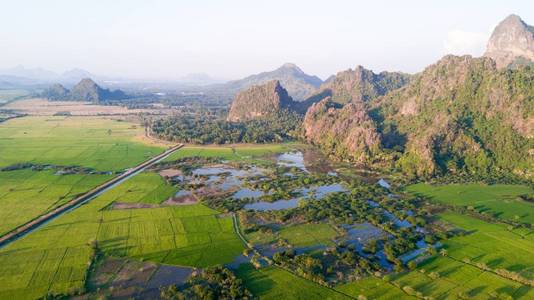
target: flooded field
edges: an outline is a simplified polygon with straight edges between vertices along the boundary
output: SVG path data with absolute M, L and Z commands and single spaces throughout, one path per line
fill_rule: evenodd
M 299 201 L 310 200 L 319 200 L 332 193 L 349 192 L 335 171 L 327 162 L 325 158 L 317 159 L 321 156 L 314 150 L 303 151 L 293 150 L 273 156 L 272 165 L 260 166 L 252 164 L 235 164 L 224 161 L 191 162 L 180 166 L 168 166 L 157 171 L 162 177 L 181 186 L 181 190 L 175 195 L 175 199 L 186 198 L 185 203 L 192 203 L 192 199 L 187 198 L 193 196 L 199 199 L 208 197 L 213 198 L 223 198 L 229 201 L 232 199 L 246 202 L 244 209 L 261 211 L 291 209 L 298 206 Z M 281 176 L 290 181 L 293 179 L 300 184 L 293 184 L 289 187 L 284 186 L 285 196 L 280 193 L 280 185 L 276 180 Z M 331 178 L 323 184 L 312 184 L 302 178 L 317 176 L 317 174 Z M 170 205 L 176 204 L 176 200 L 170 199 L 164 203 Z
M 261 163 L 198 157 L 193 157 L 163 164 L 156 170 L 160 176 L 180 189 L 173 197 L 161 203 L 163 205 L 184 205 L 199 202 L 214 209 L 248 218 L 241 226 L 251 244 L 253 253 L 241 253 L 225 266 L 234 269 L 247 262 L 260 267 L 268 265 L 270 260 L 309 254 L 322 255 L 324 262 L 335 261 L 341 256 L 357 255 L 369 261 L 369 268 L 380 269 L 387 272 L 392 271 L 396 260 L 385 246 L 398 238 L 396 232 L 401 230 L 423 235 L 407 218 L 413 214 L 411 210 L 394 208 L 398 198 L 387 179 L 366 171 L 348 173 L 344 164 L 332 162 L 315 150 L 309 148 L 289 151 L 269 156 L 268 160 Z M 397 257 L 402 263 L 423 258 L 429 246 L 420 237 L 417 243 L 401 246 L 407 248 Z M 306 218 L 322 215 L 338 218 L 337 225 L 329 225 L 323 220 L 317 224 Z M 361 210 L 358 222 L 350 223 L 351 215 L 343 215 L 349 209 L 355 211 Z M 324 201 L 328 202 L 324 208 L 316 204 L 317 212 L 306 211 L 309 203 L 320 203 Z M 351 276 L 351 268 L 341 267 L 337 272 Z M 339 204 L 339 214 L 323 210 Z M 291 212 L 299 208 L 298 214 Z
M 274 202 L 261 201 L 245 205 L 245 209 L 249 209 L 261 211 L 274 210 L 278 210 L 294 208 L 298 206 L 299 201 L 312 199 L 319 200 L 323 198 L 327 195 L 333 193 L 343 192 L 347 192 L 348 190 L 342 186 L 343 185 L 338 183 L 336 184 L 318 186 L 314 186 L 307 188 L 303 187 L 296 190 L 300 195 L 299 197 L 283 200 L 274 201 Z

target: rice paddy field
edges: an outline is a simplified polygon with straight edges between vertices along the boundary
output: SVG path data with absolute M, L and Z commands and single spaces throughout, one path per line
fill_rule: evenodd
M 417 299 L 416 297 L 406 294 L 401 288 L 397 287 L 391 283 L 374 277 L 369 277 L 353 282 L 337 286 L 335 289 L 348 295 L 352 297 L 356 298 L 361 295 L 366 297 L 369 299 L 384 299 L 388 300 L 405 299 Z
M 419 265 L 418 270 L 397 276 L 392 281 L 401 287 L 410 287 L 424 295 L 432 296 L 437 299 L 455 299 L 463 297 L 467 298 L 480 299 L 513 297 L 513 299 L 532 299 L 534 295 L 534 288 L 527 286 L 494 273 L 480 268 L 478 264 L 482 263 L 488 266 L 491 270 L 504 269 L 516 272 L 526 278 L 532 279 L 534 265 L 532 263 L 534 247 L 534 239 L 532 234 L 522 235 L 509 230 L 503 225 L 490 224 L 467 216 L 451 213 L 440 215 L 444 221 L 471 232 L 465 236 L 456 237 L 446 241 L 444 248 L 447 252 L 447 256 L 438 256 L 431 258 Z M 438 278 L 431 276 L 432 271 L 439 274 Z
M 112 177 L 109 175 L 88 175 L 76 174 L 57 176 L 51 170 L 38 172 L 27 169 L 13 171 L 5 172 L 0 172 L 0 203 L 1 207 L 0 212 L 0 235 L 5 233 L 14 228 L 21 225 L 38 216 L 72 199 L 77 195 L 91 189 L 101 183 Z
M 329 245 L 333 244 L 332 241 L 338 234 L 330 225 L 322 223 L 318 224 L 304 224 L 293 226 L 288 227 L 284 227 L 279 233 L 280 237 L 288 241 L 292 245 L 299 247 L 303 247 L 317 245 Z
M 144 132 L 137 124 L 95 117 L 23 117 L 9 120 L 0 124 L 0 171 L 0 187 L 0 235 L 33 219 L 87 191 L 113 177 L 113 173 L 133 166 L 161 152 L 163 148 L 145 145 L 133 139 Z M 89 172 L 88 170 L 63 173 L 62 168 L 75 166 L 92 169 L 96 172 Z M 16 167 L 17 164 L 29 164 L 40 165 L 39 171 L 32 169 L 30 165 L 25 168 Z
M 441 220 L 471 232 L 465 236 L 456 237 L 446 241 L 443 248 L 448 252 L 446 256 L 439 255 L 431 257 L 419 264 L 416 270 L 391 276 L 387 280 L 371 277 L 335 287 L 339 290 L 352 296 L 364 295 L 371 299 L 406 299 L 418 297 L 432 297 L 436 299 L 532 299 L 534 295 L 534 288 L 522 284 L 489 271 L 481 269 L 478 264 L 482 263 L 488 266 L 491 270 L 504 269 L 517 272 L 524 277 L 531 279 L 534 266 L 532 262 L 534 248 L 533 235 L 529 234 L 522 236 L 516 232 L 510 231 L 503 225 L 490 224 L 470 217 L 452 213 L 440 215 Z
M 133 166 L 163 151 L 162 148 L 141 143 L 133 139 L 137 136 L 144 134 L 141 126 L 131 123 L 97 117 L 25 117 L 10 120 L 0 124 L 0 168 L 19 163 L 48 164 L 62 166 L 81 166 L 99 171 L 120 171 Z
M 414 193 L 423 195 L 431 198 L 432 200 L 446 204 L 461 206 L 471 206 L 479 212 L 485 212 L 493 215 L 499 218 L 519 221 L 527 223 L 534 224 L 534 203 L 524 201 L 517 198 L 522 194 L 534 193 L 533 189 L 527 186 L 517 185 L 508 185 L 498 184 L 494 185 L 472 184 L 454 184 L 435 186 L 422 183 L 407 187 L 408 191 Z
M 131 178 L 88 203 L 52 221 L 0 250 L 0 299 L 35 299 L 51 294 L 74 294 L 84 290 L 95 246 L 105 255 L 179 266 L 204 267 L 232 262 L 243 250 L 243 244 L 234 232 L 232 218 L 201 204 L 170 206 L 159 205 L 177 192 L 177 188 L 169 184 L 158 174 L 146 171 Z M 161 152 L 162 148 L 143 144 L 134 140 L 143 130 L 131 123 L 92 117 L 27 117 L 8 121 L 0 125 L 0 168 L 20 163 L 27 163 L 58 166 L 79 166 L 93 169 L 99 173 L 57 174 L 57 169 L 49 168 L 38 171 L 26 168 L 0 172 L 0 218 L 7 221 L 0 223 L 0 231 L 5 232 L 39 215 L 112 177 L 113 172 L 121 171 Z M 189 147 L 176 152 L 175 158 L 200 155 L 234 159 L 245 157 L 255 158 L 270 153 L 276 153 L 287 146 L 277 145 L 260 148 L 254 146 L 233 148 Z M 111 209 L 114 202 L 151 204 L 157 207 L 132 209 Z
M 259 163 L 264 162 L 267 156 L 287 151 L 294 148 L 294 144 L 288 143 L 284 144 L 249 145 L 221 146 L 186 146 L 179 151 L 172 154 L 166 158 L 166 161 L 172 161 L 186 157 L 198 156 L 199 157 L 216 157 L 231 161 L 240 161 L 254 163 Z
M 159 185 L 143 185 L 147 175 L 141 176 L 132 178 L 85 205 L 52 221 L 42 228 L 0 250 L 0 299 L 28 299 L 37 298 L 50 293 L 65 293 L 83 289 L 89 264 L 93 251 L 91 245 L 96 243 L 104 254 L 116 257 L 128 257 L 167 264 L 201 267 L 231 262 L 244 248 L 233 230 L 231 216 L 221 216 L 218 212 L 199 204 L 194 205 L 141 209 L 113 210 L 105 209 L 114 201 L 132 201 L 140 195 L 154 195 L 144 199 L 152 204 L 156 196 L 165 200 L 170 190 L 162 189 L 163 179 Z
M 352 298 L 332 289 L 327 288 L 302 278 L 298 277 L 287 271 L 276 267 L 268 267 L 257 270 L 253 268 L 250 264 L 243 264 L 237 271 L 237 276 L 243 280 L 245 285 L 253 294 L 261 299 L 350 299 Z
M 235 232 L 231 214 L 225 214 L 201 204 L 169 205 L 165 201 L 180 192 L 178 187 L 154 171 L 144 171 L 76 209 L 57 218 L 0 250 L 0 299 L 37 299 L 48 295 L 75 294 L 85 291 L 95 252 L 102 256 L 144 262 L 201 268 L 222 264 L 233 264 L 244 250 L 244 245 Z M 264 266 L 258 269 L 247 263 L 239 266 L 235 272 L 253 294 L 261 299 L 349 299 L 364 296 L 368 299 L 478 299 L 534 299 L 534 288 L 502 275 L 495 270 L 506 270 L 528 280 L 534 280 L 534 233 L 530 228 L 514 228 L 499 222 L 490 223 L 476 218 L 446 211 L 437 217 L 444 226 L 460 229 L 465 233 L 443 241 L 444 254 L 431 256 L 419 262 L 415 270 L 392 274 L 383 278 L 368 276 L 356 281 L 336 285 L 331 288 L 317 284 L 276 266 Z M 0 123 L 0 168 L 26 163 L 51 166 L 37 170 L 26 168 L 0 171 L 0 235 L 75 197 L 123 171 L 161 152 L 164 148 L 138 142 L 143 130 L 136 124 L 95 117 L 24 117 Z M 504 220 L 511 219 L 533 224 L 534 208 L 531 203 L 519 200 L 518 195 L 532 193 L 531 187 L 515 185 L 489 185 L 473 184 L 434 186 L 426 184 L 418 184 L 407 187 L 408 192 L 425 195 L 436 202 L 473 208 Z M 257 164 L 273 163 L 272 156 L 296 148 L 296 144 L 269 145 L 187 146 L 167 157 L 167 162 L 187 157 L 217 157 L 224 160 Z M 254 244 L 265 244 L 281 239 L 298 249 L 317 245 L 332 246 L 339 233 L 328 223 L 308 223 L 281 226 L 272 231 L 247 233 L 245 238 Z M 62 173 L 61 166 L 89 168 L 81 172 Z M 143 204 L 132 208 L 114 208 L 113 203 Z

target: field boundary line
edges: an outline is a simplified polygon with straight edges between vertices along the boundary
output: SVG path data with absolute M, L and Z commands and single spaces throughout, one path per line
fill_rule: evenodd
M 462 263 L 462 264 L 471 266 L 483 272 L 489 273 L 501 278 L 509 281 L 518 283 L 524 286 L 528 286 L 533 287 L 534 283 L 528 283 L 522 282 L 519 280 L 513 279 L 502 275 L 497 272 L 496 269 L 492 269 L 488 267 L 487 269 L 482 268 L 478 266 L 477 265 L 476 263 L 472 262 L 465 262 L 462 260 L 460 260 L 448 255 L 449 256 L 446 256 L 455 261 Z M 528 281 L 532 281 L 532 280 L 525 278 L 524 279 Z
M 123 173 L 103 183 L 92 189 L 45 214 L 33 219 L 22 225 L 8 232 L 0 237 L 0 249 L 21 237 L 31 232 L 35 229 L 43 225 L 62 214 L 75 209 L 84 204 L 92 200 L 101 194 L 121 183 L 131 177 L 136 175 L 152 165 L 161 161 L 184 146 L 183 144 L 178 144 L 149 159 L 132 168 L 128 169 Z

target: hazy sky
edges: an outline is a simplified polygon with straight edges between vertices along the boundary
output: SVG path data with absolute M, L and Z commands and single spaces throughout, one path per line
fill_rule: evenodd
M 309 0 L 234 0 L 148 1 L 124 0 L 3 0 L 0 9 L 0 68 L 9 68 L 21 64 L 27 67 L 42 67 L 59 72 L 77 67 L 102 75 L 143 78 L 173 79 L 189 73 L 204 72 L 213 76 L 231 79 L 275 68 L 286 62 L 294 62 L 306 72 L 324 78 L 338 71 L 354 67 L 359 64 L 377 71 L 388 70 L 416 72 L 448 53 L 481 55 L 491 31 L 497 23 L 511 13 L 519 14 L 527 23 L 534 24 L 534 1 L 459 0 L 455 1 L 407 0 L 373 1 Z

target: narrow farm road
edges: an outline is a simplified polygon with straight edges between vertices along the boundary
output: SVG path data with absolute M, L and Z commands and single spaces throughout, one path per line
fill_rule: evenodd
M 24 224 L 5 234 L 0 237 L 0 248 L 5 246 L 30 233 L 34 230 L 42 226 L 53 219 L 69 211 L 73 210 L 95 198 L 110 189 L 120 184 L 129 178 L 138 174 L 152 165 L 161 161 L 184 146 L 183 144 L 179 144 L 168 149 L 164 152 L 150 159 L 145 161 L 138 165 L 96 187 L 80 196 L 71 200 L 63 205 L 56 208 L 51 211 L 32 220 Z

